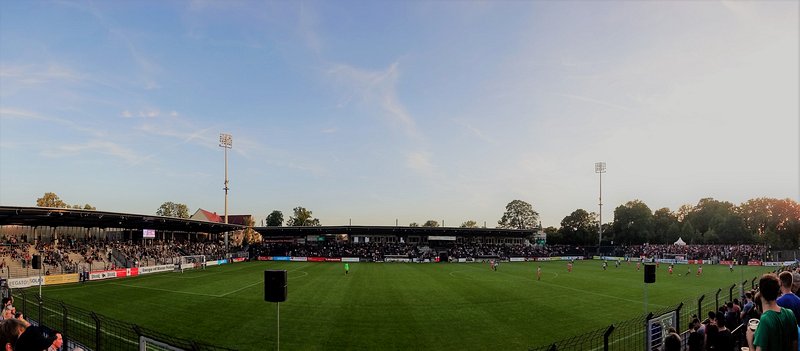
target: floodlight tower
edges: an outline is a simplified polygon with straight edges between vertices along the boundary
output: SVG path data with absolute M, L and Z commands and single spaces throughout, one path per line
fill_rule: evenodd
M 600 248 L 602 241 L 602 174 L 606 172 L 606 162 L 595 162 L 595 173 L 599 174 L 600 191 L 599 194 L 599 224 L 598 237 L 599 235 L 598 244 L 598 253 L 600 252 Z
M 224 189 L 225 193 L 224 216 L 224 221 L 227 225 L 228 221 L 228 194 L 229 186 L 227 160 L 227 150 L 232 148 L 232 135 L 225 133 L 221 133 L 219 139 L 219 146 L 224 148 L 225 166 L 225 172 Z M 228 235 L 226 232 L 225 239 L 225 244 L 226 250 L 228 247 Z

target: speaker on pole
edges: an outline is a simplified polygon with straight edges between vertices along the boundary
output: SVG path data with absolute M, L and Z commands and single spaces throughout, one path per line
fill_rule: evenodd
M 266 270 L 264 273 L 264 295 L 265 301 L 272 302 L 284 302 L 287 297 L 287 270 Z
M 42 263 L 41 259 L 41 255 L 36 254 L 38 255 L 33 255 L 32 260 L 32 268 L 37 270 L 41 269 L 41 263 Z
M 655 265 L 649 264 L 645 264 L 644 267 L 645 268 L 644 273 L 644 283 L 655 283 L 656 279 L 656 269 Z

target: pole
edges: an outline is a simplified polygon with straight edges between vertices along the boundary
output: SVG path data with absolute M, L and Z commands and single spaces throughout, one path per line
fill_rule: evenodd
M 602 240 L 602 172 L 600 172 L 599 175 L 599 191 L 600 189 L 599 196 L 599 227 L 598 225 L 599 235 L 598 250 L 599 252 Z
M 229 191 L 228 182 L 228 177 L 227 156 L 227 147 L 224 148 L 225 160 L 225 177 L 224 184 L 225 196 L 224 215 L 225 223 L 228 224 L 228 213 L 227 209 L 228 205 L 228 189 Z
M 277 306 L 277 350 L 279 351 L 280 349 L 280 304 L 278 301 Z

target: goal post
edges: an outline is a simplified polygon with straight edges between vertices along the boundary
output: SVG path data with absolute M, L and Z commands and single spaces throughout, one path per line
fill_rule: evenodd
M 190 255 L 188 256 L 180 256 L 178 261 L 174 270 L 182 272 L 187 269 L 205 269 L 206 265 L 206 255 Z
M 139 351 L 184 351 L 186 350 L 176 347 L 175 347 L 160 341 L 143 336 L 139 336 Z

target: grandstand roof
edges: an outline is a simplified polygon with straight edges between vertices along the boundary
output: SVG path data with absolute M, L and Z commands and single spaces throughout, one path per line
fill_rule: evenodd
M 169 217 L 135 214 L 61 208 L 31 207 L 18 207 L 0 206 L 0 226 L 11 225 L 16 225 L 36 227 L 69 227 L 102 228 L 147 229 L 181 232 L 194 232 L 215 234 L 244 229 L 241 225 L 219 223 Z
M 531 236 L 535 233 L 534 229 L 521 230 L 515 229 L 481 228 L 435 227 L 412 227 L 390 226 L 317 226 L 315 227 L 308 226 L 304 227 L 255 227 L 254 229 L 265 237 L 299 237 L 310 235 L 342 234 L 353 235 L 378 235 L 401 236 L 449 236 L 464 237 L 468 236 L 472 237 L 476 236 L 493 237 L 526 237 Z

